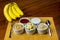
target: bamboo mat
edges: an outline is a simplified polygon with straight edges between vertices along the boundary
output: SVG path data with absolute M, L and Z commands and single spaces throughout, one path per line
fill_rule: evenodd
M 46 22 L 44 21 L 49 20 L 51 23 L 50 27 L 51 27 L 52 34 L 51 38 L 48 33 L 46 34 L 42 34 L 42 35 L 37 33 L 32 35 L 28 35 L 25 33 L 17 35 L 13 33 L 15 32 L 12 33 L 12 38 L 9 38 L 9 35 L 11 27 L 11 23 L 8 23 L 6 32 L 4 40 L 58 40 L 58 36 L 56 30 L 53 19 L 53 17 L 37 17 L 39 18 L 43 21 L 41 22 Z M 33 17 L 29 17 L 27 18 L 31 18 Z

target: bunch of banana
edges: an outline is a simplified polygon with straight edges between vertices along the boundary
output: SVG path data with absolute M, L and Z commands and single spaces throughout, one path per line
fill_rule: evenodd
M 14 20 L 18 17 L 19 18 L 24 15 L 23 13 L 15 2 L 11 2 L 13 3 L 9 3 L 5 5 L 4 10 L 4 15 L 6 19 L 10 22 L 11 22 L 13 18 Z

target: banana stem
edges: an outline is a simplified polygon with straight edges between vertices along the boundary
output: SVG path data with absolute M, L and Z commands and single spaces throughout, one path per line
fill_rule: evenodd
M 10 22 L 13 24 L 14 24 L 14 21 Z

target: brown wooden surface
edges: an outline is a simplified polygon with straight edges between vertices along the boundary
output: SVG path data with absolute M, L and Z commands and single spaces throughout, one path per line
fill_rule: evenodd
M 25 15 L 24 16 L 28 17 L 26 16 L 33 17 L 31 16 L 39 17 L 48 16 L 49 17 L 50 16 L 54 18 L 54 20 L 56 27 L 59 38 L 60 38 L 60 0 L 11 0 L 17 3 L 21 9 L 21 11 L 22 9 Z M 0 0 L 0 40 L 3 40 L 4 38 L 5 33 L 7 25 L 6 19 L 5 18 L 3 14 L 3 9 L 6 4 L 10 2 L 10 0 Z

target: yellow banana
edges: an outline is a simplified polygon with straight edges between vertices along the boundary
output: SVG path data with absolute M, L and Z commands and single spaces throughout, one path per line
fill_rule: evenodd
M 14 14 L 18 17 L 20 17 L 20 16 L 16 10 L 15 10 L 14 6 L 12 6 L 12 10 Z
M 13 14 L 12 9 L 12 3 L 9 7 L 9 15 L 12 19 L 16 19 L 16 16 Z
M 22 11 L 15 2 L 13 2 L 14 6 L 14 7 L 16 10 L 21 16 L 24 15 Z
M 10 3 L 8 4 L 6 4 L 4 8 L 4 15 L 6 19 L 10 22 L 12 21 L 12 20 L 9 15 L 8 12 Z

